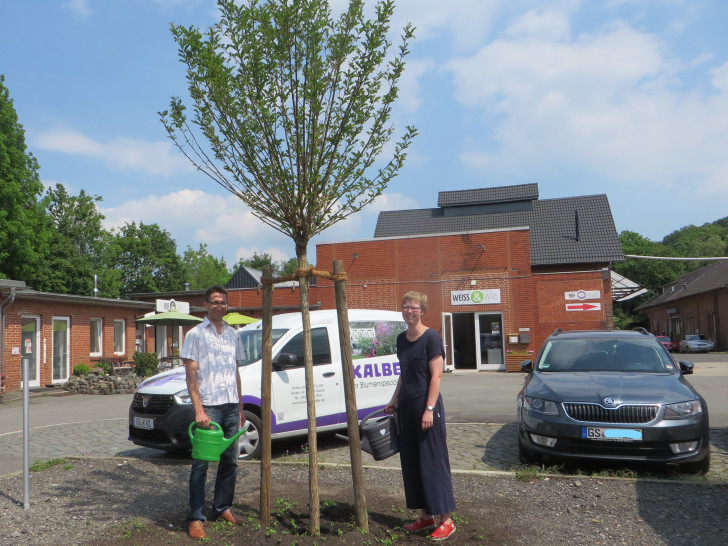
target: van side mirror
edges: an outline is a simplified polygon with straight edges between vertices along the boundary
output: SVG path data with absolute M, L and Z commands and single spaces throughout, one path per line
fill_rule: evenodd
M 525 360 L 521 362 L 520 367 L 520 371 L 524 373 L 532 373 L 533 369 L 533 364 L 531 360 Z
M 279 371 L 287 369 L 299 367 L 297 355 L 290 353 L 279 353 L 273 361 L 273 366 L 274 370 Z
M 689 361 L 679 361 L 679 366 L 680 370 L 683 375 L 693 374 L 694 363 Z

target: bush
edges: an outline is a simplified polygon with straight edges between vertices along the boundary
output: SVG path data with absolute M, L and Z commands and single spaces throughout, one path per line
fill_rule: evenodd
M 107 375 L 111 375 L 113 372 L 113 365 L 105 361 L 100 361 L 96 364 L 95 368 L 100 368 L 103 372 L 103 373 Z
M 89 366 L 87 364 L 81 363 L 75 366 L 73 370 L 73 375 L 76 376 L 85 376 L 89 374 L 90 370 Z
M 141 377 L 146 377 L 154 375 L 158 372 L 159 360 L 156 352 L 152 353 L 143 353 L 136 351 L 133 356 L 134 366 L 134 373 Z

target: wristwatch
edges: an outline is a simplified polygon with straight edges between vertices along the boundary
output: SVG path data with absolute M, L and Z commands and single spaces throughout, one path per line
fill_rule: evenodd
M 427 405 L 426 408 L 429 411 L 434 411 L 434 406 Z

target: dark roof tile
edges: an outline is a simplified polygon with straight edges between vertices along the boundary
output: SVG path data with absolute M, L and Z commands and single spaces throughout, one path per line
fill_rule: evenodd
M 543 200 L 532 199 L 531 206 L 526 210 L 496 210 L 482 214 L 446 215 L 446 206 L 434 209 L 421 209 L 381 212 L 375 230 L 374 238 L 461 233 L 524 227 L 530 228 L 531 260 L 533 265 L 584 263 L 624 261 L 623 254 L 606 194 L 588 196 Z M 506 201 L 524 201 L 524 196 L 538 196 L 537 184 L 526 185 L 461 192 L 442 192 L 438 202 L 461 205 L 490 204 L 496 196 Z M 484 201 L 486 194 L 492 198 Z M 442 194 L 461 194 L 446 196 Z

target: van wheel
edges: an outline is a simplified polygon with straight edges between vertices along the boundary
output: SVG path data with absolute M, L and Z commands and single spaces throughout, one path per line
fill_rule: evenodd
M 239 456 L 239 460 L 251 460 L 259 457 L 262 450 L 260 442 L 260 432 L 262 428 L 260 417 L 246 409 L 244 412 L 247 423 L 247 431 L 240 436 L 239 443 L 240 451 Z

